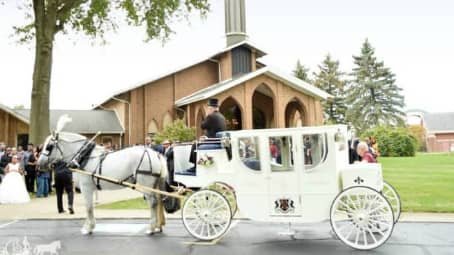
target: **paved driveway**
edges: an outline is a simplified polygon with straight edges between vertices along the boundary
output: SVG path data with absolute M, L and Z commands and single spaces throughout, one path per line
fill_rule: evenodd
M 286 230 L 286 225 L 263 223 L 248 221 L 240 221 L 217 245 L 209 245 L 202 243 L 194 243 L 193 240 L 185 230 L 180 220 L 169 220 L 163 234 L 152 236 L 145 236 L 146 220 L 99 220 L 95 234 L 88 236 L 82 236 L 79 231 L 82 223 L 80 220 L 26 220 L 18 221 L 0 222 L 0 247 L 17 240 L 23 243 L 26 236 L 31 248 L 59 240 L 61 245 L 60 254 L 119 254 L 123 255 L 144 254 L 205 254 L 209 255 L 258 254 L 262 255 L 271 254 L 395 254 L 410 255 L 429 254 L 444 255 L 454 255 L 454 223 L 399 223 L 396 227 L 392 236 L 384 245 L 372 251 L 364 252 L 353 250 L 331 236 L 329 225 L 325 223 L 301 225 L 294 225 L 295 229 L 301 231 L 296 236 L 296 240 L 292 240 L 287 236 L 280 236 L 277 232 Z

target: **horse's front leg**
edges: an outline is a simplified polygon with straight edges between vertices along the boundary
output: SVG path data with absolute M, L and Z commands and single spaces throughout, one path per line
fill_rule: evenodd
M 146 194 L 145 196 L 149 204 L 150 208 L 150 222 L 149 229 L 146 233 L 150 235 L 152 235 L 155 233 L 160 233 L 162 232 L 162 228 L 165 224 L 164 208 L 163 207 L 160 195 L 151 194 Z
M 94 184 L 89 181 L 90 182 L 81 183 L 80 187 L 82 193 L 84 197 L 86 209 L 86 220 L 81 230 L 82 234 L 87 235 L 85 234 L 90 234 L 92 233 L 94 229 L 96 224 L 94 214 L 93 196 L 94 190 L 95 189 Z

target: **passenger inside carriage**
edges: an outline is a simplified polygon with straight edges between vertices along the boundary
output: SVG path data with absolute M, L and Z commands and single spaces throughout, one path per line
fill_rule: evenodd
M 281 163 L 280 152 L 278 147 L 274 138 L 270 138 L 269 142 L 270 154 L 271 161 L 275 163 Z
M 302 141 L 304 149 L 303 152 L 304 164 L 304 168 L 307 170 L 313 169 L 324 162 L 326 158 L 328 153 L 327 140 L 327 133 L 320 133 L 318 134 L 306 134 L 302 136 Z
M 271 171 L 275 172 L 284 171 L 292 171 L 294 162 L 293 150 L 292 145 L 293 147 L 292 136 L 276 136 L 269 138 L 269 144 L 270 156 L 271 160 L 270 165 Z
M 357 151 L 358 155 L 362 158 L 361 162 L 368 163 L 377 163 L 377 161 L 374 156 L 369 150 L 369 147 L 367 143 L 365 142 L 360 142 L 357 147 Z
M 238 152 L 241 160 L 244 165 L 250 169 L 255 171 L 259 171 L 261 170 L 259 154 L 258 147 L 258 141 L 257 137 L 249 137 L 245 138 L 239 138 L 238 143 Z

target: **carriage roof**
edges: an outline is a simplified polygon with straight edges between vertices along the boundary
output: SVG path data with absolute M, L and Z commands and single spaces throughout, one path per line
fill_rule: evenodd
M 242 130 L 234 131 L 225 131 L 220 133 L 222 137 L 234 137 L 257 136 L 268 136 L 288 134 L 297 133 L 309 134 L 313 134 L 327 132 L 347 131 L 347 125 L 327 125 L 323 126 L 308 126 L 304 127 L 286 128 L 261 129 Z

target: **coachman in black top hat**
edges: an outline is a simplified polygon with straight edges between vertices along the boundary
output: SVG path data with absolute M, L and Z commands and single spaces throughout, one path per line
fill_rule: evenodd
M 219 132 L 226 130 L 225 118 L 224 117 L 219 111 L 218 99 L 214 98 L 210 98 L 208 102 L 208 108 L 207 115 L 204 121 L 202 121 L 201 126 L 202 129 L 205 130 L 205 135 L 209 138 L 216 138 L 216 133 Z
M 226 127 L 225 118 L 219 111 L 218 99 L 214 98 L 210 98 L 208 102 L 208 107 L 207 114 L 206 118 L 202 121 L 201 126 L 202 129 L 205 130 L 205 135 L 209 138 L 216 138 L 216 132 L 226 131 Z M 195 164 L 197 156 L 195 150 L 195 144 L 193 144 L 191 150 L 189 162 L 190 162 Z M 189 172 L 195 171 L 195 167 L 193 167 Z

